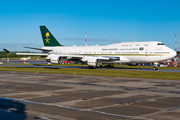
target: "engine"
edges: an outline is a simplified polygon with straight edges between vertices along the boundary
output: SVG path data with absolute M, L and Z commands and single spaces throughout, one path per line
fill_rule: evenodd
M 53 56 L 55 57 L 50 57 L 46 59 L 46 61 L 54 64 L 62 64 L 64 59 L 63 57 L 59 56 Z
M 100 60 L 96 58 L 94 59 L 89 59 L 87 62 L 87 63 L 90 69 L 91 66 L 93 68 L 102 66 L 101 65 Z

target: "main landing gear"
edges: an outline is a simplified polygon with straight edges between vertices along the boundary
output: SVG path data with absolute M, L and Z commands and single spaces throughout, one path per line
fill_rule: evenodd
M 153 70 L 158 70 L 158 67 L 157 62 L 155 62 L 153 68 Z
M 102 65 L 98 66 L 88 66 L 88 69 L 93 69 L 98 68 L 102 68 Z
M 107 64 L 107 68 L 114 68 L 114 65 L 109 64 L 108 66 Z

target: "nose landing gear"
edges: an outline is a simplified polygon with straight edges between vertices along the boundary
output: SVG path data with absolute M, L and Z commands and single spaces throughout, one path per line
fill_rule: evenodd
M 158 70 L 158 67 L 157 62 L 155 62 L 153 68 L 153 70 Z
M 154 66 L 153 69 L 154 70 L 158 70 L 158 66 Z

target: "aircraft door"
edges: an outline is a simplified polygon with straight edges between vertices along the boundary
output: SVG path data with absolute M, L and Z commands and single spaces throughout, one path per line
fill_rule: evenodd
M 149 54 L 149 50 L 146 49 L 145 52 L 145 56 L 148 56 Z

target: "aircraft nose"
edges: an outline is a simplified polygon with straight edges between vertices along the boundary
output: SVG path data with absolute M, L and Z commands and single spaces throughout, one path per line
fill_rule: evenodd
M 171 54 L 173 58 L 174 57 L 177 55 L 176 51 L 172 50 Z

